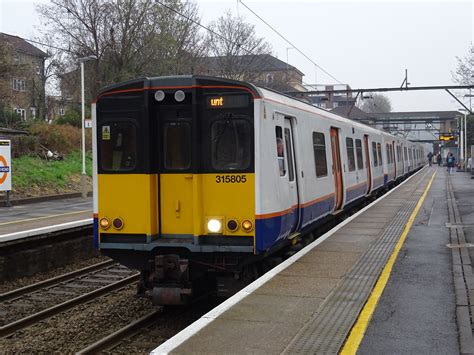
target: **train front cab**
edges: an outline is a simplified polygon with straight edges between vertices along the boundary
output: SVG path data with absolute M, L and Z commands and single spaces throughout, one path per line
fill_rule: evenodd
M 196 77 L 170 77 L 138 80 L 104 90 L 96 101 L 95 128 L 95 201 L 96 235 L 101 252 L 125 265 L 142 271 L 142 289 L 153 292 L 156 303 L 180 303 L 192 289 L 192 281 L 208 269 L 221 270 L 238 266 L 241 259 L 255 253 L 255 198 L 253 104 L 256 93 L 252 88 Z M 166 290 L 166 295 L 172 294 L 171 299 L 164 299 L 161 290 Z

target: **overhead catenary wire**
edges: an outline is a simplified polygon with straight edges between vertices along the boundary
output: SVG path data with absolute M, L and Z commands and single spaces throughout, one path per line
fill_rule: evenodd
M 303 52 L 277 30 L 260 16 L 248 6 L 241 0 L 238 0 L 241 4 L 260 20 L 272 30 L 287 43 L 289 44 L 302 55 L 318 68 L 330 77 L 340 84 L 344 84 L 336 78 L 326 70 L 318 64 L 307 55 Z

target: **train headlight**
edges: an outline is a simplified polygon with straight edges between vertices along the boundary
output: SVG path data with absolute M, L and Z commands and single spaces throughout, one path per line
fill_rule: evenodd
M 238 222 L 234 219 L 229 219 L 227 222 L 227 229 L 232 232 L 235 232 L 238 228 Z
M 110 227 L 110 223 L 107 217 L 103 217 L 105 218 L 101 218 L 99 222 L 100 228 L 106 230 Z
M 121 230 L 122 229 L 124 225 L 123 220 L 119 217 L 117 218 L 115 218 L 112 223 L 113 227 L 117 230 Z
M 181 102 L 184 101 L 185 97 L 185 93 L 181 90 L 179 90 L 175 92 L 174 97 L 177 102 Z
M 164 100 L 165 96 L 165 95 L 164 91 L 160 90 L 159 90 L 155 92 L 154 96 L 156 101 L 160 102 Z
M 208 233 L 217 234 L 221 234 L 222 232 L 222 218 L 217 218 L 213 217 L 207 219 L 207 227 Z
M 242 223 L 242 229 L 246 232 L 250 232 L 253 228 L 253 223 L 249 220 L 244 220 Z

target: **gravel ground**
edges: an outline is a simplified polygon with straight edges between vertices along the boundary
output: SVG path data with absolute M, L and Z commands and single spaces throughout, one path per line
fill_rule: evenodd
M 173 309 L 165 309 L 159 319 L 152 325 L 145 329 L 143 329 L 137 334 L 128 339 L 124 339 L 123 343 L 115 347 L 106 353 L 113 354 L 148 354 L 154 349 L 205 314 L 218 305 L 218 301 L 214 299 L 207 299 L 199 302 L 188 307 L 180 307 Z
M 104 256 L 98 256 L 85 260 L 79 261 L 69 265 L 54 269 L 46 273 L 42 273 L 35 275 L 14 280 L 10 281 L 4 281 L 0 282 L 0 293 L 6 292 L 22 287 L 36 283 L 50 278 L 74 271 L 78 269 L 98 263 L 102 261 L 109 260 L 109 258 Z
M 69 354 L 79 350 L 100 339 L 110 333 L 119 329 L 134 320 L 150 312 L 153 308 L 150 302 L 146 299 L 136 297 L 136 284 L 99 298 L 92 302 L 85 304 L 19 331 L 5 338 L 0 339 L 0 348 L 4 354 L 30 353 L 53 353 Z

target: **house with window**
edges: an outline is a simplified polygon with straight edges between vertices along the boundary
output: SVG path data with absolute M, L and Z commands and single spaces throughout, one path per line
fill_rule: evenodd
M 201 68 L 197 70 L 200 74 L 223 77 L 250 82 L 259 86 L 267 87 L 281 92 L 292 91 L 307 91 L 303 84 L 303 73 L 295 67 L 269 54 L 263 54 L 259 55 L 223 56 L 206 57 L 201 59 Z
M 43 117 L 45 113 L 45 84 L 44 77 L 45 59 L 49 56 L 44 52 L 20 37 L 2 33 L 0 33 L 0 44 L 2 52 L 0 55 L 3 61 L 6 65 L 1 68 L 0 77 L 0 107 L 10 109 L 17 113 L 25 120 L 41 116 Z

